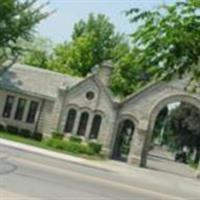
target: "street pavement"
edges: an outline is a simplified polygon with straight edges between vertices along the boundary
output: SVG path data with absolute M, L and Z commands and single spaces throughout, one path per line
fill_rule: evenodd
M 200 183 L 198 180 L 188 177 L 183 177 L 173 174 L 161 172 L 154 170 L 135 168 L 124 163 L 120 163 L 115 161 L 109 161 L 105 162 L 107 167 L 99 167 L 105 165 L 103 161 L 97 165 L 89 165 L 81 163 L 58 159 L 31 152 L 6 145 L 0 144 L 0 199 L 5 200 L 74 200 L 158 200 L 171 200 L 175 199 L 180 200 L 189 199 L 200 200 Z

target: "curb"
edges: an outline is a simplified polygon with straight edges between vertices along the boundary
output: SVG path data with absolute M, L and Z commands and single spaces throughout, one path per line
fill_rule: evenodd
M 94 168 L 102 170 L 112 172 L 116 172 L 113 170 L 108 169 L 108 167 L 100 165 L 97 163 L 93 163 L 96 161 L 90 161 L 83 158 L 73 156 L 64 154 L 62 153 L 51 151 L 52 150 L 42 149 L 42 148 L 29 145 L 16 142 L 0 138 L 0 144 L 5 145 L 3 146 L 11 147 L 18 150 L 26 151 L 30 153 L 47 156 L 47 157 L 52 158 L 56 158 L 54 159 L 65 161 L 76 164 L 92 168 Z

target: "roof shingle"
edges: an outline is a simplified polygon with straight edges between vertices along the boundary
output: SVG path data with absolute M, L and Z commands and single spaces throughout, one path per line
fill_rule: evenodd
M 8 90 L 25 92 L 37 95 L 38 96 L 44 96 L 52 98 L 56 98 L 58 90 L 61 87 L 69 87 L 69 88 L 75 85 L 83 79 L 80 78 L 71 76 L 51 71 L 22 64 L 16 63 L 13 66 L 4 71 L 2 75 L 0 77 L 0 87 L 4 89 L 8 89 Z

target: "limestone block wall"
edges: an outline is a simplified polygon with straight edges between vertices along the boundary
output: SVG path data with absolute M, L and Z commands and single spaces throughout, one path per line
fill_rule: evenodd
M 37 131 L 38 132 L 42 133 L 45 136 L 51 136 L 52 131 L 56 129 L 55 124 L 54 122 L 53 124 L 53 118 L 54 114 L 53 111 L 55 104 L 55 102 L 54 101 L 42 100 L 41 107 L 41 112 L 38 120 Z
M 116 116 L 116 110 L 114 109 L 114 105 L 112 101 L 109 96 L 104 89 L 96 79 L 90 78 L 92 79 L 88 79 L 76 87 L 66 92 L 66 96 L 64 100 L 61 113 L 60 124 L 59 126 L 61 131 L 64 131 L 64 129 L 67 117 L 68 110 L 71 108 L 75 108 L 77 111 L 77 117 L 75 122 L 73 134 L 76 134 L 78 126 L 81 113 L 85 111 L 89 113 L 89 117 L 88 124 L 86 132 L 86 137 L 88 137 L 91 127 L 92 120 L 95 114 L 100 114 L 102 117 L 102 122 L 98 137 L 98 141 L 103 144 L 104 151 L 106 151 L 109 155 L 110 149 L 111 141 L 113 134 L 114 127 Z M 86 97 L 87 92 L 93 92 L 94 94 L 94 98 L 90 100 Z

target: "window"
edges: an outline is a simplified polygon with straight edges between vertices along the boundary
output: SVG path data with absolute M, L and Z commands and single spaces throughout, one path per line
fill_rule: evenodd
M 94 97 L 95 96 L 94 92 L 90 91 L 86 93 L 86 97 L 88 100 L 92 100 Z
M 75 109 L 70 109 L 68 113 L 67 119 L 64 131 L 65 132 L 71 133 L 73 129 L 76 116 L 76 112 L 77 113 Z
M 34 123 L 36 114 L 37 112 L 38 106 L 38 102 L 34 101 L 31 101 L 29 109 L 27 118 L 26 122 L 29 123 Z
M 99 132 L 102 120 L 102 117 L 99 115 L 95 115 L 93 119 L 92 126 L 90 132 L 89 138 L 92 139 L 97 139 L 98 138 L 98 134 Z
M 8 95 L 6 99 L 6 101 L 3 112 L 3 117 L 9 118 L 11 115 L 12 110 L 15 98 L 14 96 Z
M 25 99 L 19 98 L 17 108 L 15 114 L 15 118 L 16 120 L 20 120 L 21 121 L 23 117 L 25 109 L 26 104 L 26 100 Z
M 81 115 L 78 129 L 77 135 L 84 136 L 85 134 L 85 133 L 87 126 L 89 115 L 87 112 L 83 112 Z

